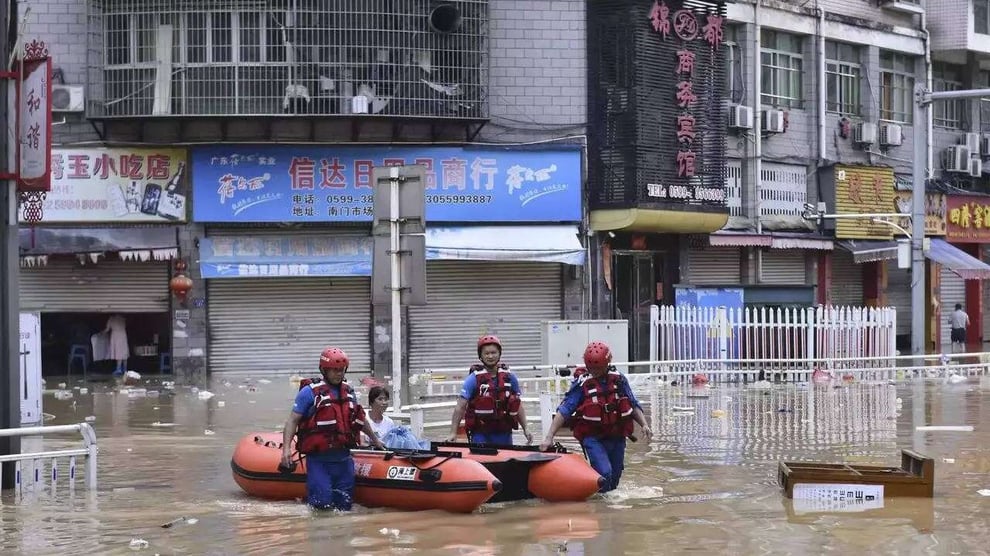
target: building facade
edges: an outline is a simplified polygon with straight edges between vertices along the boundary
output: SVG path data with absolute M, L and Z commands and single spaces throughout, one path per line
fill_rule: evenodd
M 926 190 L 928 257 L 927 349 L 937 351 L 948 347 L 947 316 L 957 302 L 965 305 L 974 321 L 968 332 L 970 344 L 983 342 L 982 279 L 988 276 L 979 233 L 945 237 L 947 226 L 983 227 L 975 220 L 972 196 L 987 191 L 981 163 L 986 154 L 980 101 L 936 102 L 931 123 L 913 121 L 914 88 L 923 84 L 936 91 L 985 86 L 986 73 L 980 63 L 987 31 L 985 3 L 969 0 L 933 6 L 914 0 L 707 3 L 659 1 L 616 2 L 611 11 L 626 10 L 618 22 L 589 9 L 590 137 L 591 226 L 600 230 L 593 266 L 599 315 L 632 316 L 634 353 L 646 356 L 648 305 L 655 300 L 666 305 L 699 298 L 692 291 L 733 287 L 739 308 L 823 305 L 895 305 L 898 309 L 899 349 L 910 348 L 910 272 L 897 264 L 898 243 L 910 221 L 896 216 L 910 212 L 914 125 L 932 126 Z M 695 108 L 708 111 L 707 145 L 724 129 L 725 160 L 708 153 L 697 157 L 704 165 L 687 185 L 678 182 L 682 175 L 662 175 L 655 164 L 679 170 L 677 153 L 695 146 L 680 133 L 667 145 L 667 130 L 680 131 L 685 108 L 677 87 L 700 72 L 683 72 L 684 34 L 710 40 L 713 15 L 721 26 L 721 46 L 709 43 L 711 56 L 694 56 L 722 67 L 700 69 L 707 83 L 720 87 L 719 92 L 706 90 L 688 110 L 697 122 L 702 120 Z M 596 209 L 612 204 L 643 215 L 656 208 L 656 222 L 596 219 Z M 638 137 L 619 138 L 624 116 L 635 120 Z M 690 192 L 710 177 L 725 194 Z M 674 190 L 686 193 L 675 201 L 667 195 L 661 204 L 650 194 Z M 721 99 L 726 127 L 719 129 L 715 101 Z M 618 34 L 609 25 L 627 30 L 611 47 L 607 39 Z M 617 200 L 615 183 L 625 183 L 626 198 Z M 884 215 L 881 222 L 854 217 L 865 213 Z M 829 218 L 808 218 L 820 210 Z
M 385 0 L 284 1 L 260 13 L 253 2 L 201 2 L 195 6 L 175 0 L 79 1 L 21 3 L 24 40 L 45 40 L 55 63 L 55 149 L 68 172 L 46 197 L 41 222 L 24 222 L 22 295 L 24 310 L 47 313 L 85 311 L 92 318 L 78 325 L 80 344 L 107 313 L 131 315 L 129 322 L 146 322 L 140 313 L 154 313 L 162 326 L 130 343 L 159 368 L 193 379 L 212 371 L 313 371 L 320 347 L 338 343 L 352 355 L 352 370 L 385 376 L 391 371 L 389 307 L 372 303 L 371 176 L 374 167 L 414 163 L 426 166 L 426 244 L 427 304 L 404 310 L 406 368 L 465 366 L 476 356 L 474 341 L 484 332 L 502 335 L 509 364 L 539 364 L 540 321 L 590 315 L 582 193 L 586 120 L 585 14 L 583 2 L 526 2 L 513 0 L 417 1 L 398 6 Z M 184 301 L 171 294 L 167 287 L 181 260 L 194 287 Z M 64 367 L 62 346 L 52 349 L 50 368 Z M 113 298 L 109 291 L 139 292 L 126 299 Z M 171 157 L 163 178 L 158 169 L 165 154 Z

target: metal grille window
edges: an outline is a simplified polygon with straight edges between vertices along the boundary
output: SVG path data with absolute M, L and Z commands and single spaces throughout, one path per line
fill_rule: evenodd
M 164 0 L 89 0 L 89 69 L 90 117 L 122 117 L 184 115 L 368 114 L 476 119 L 486 117 L 485 99 L 488 80 L 488 0 L 461 0 L 457 2 L 397 2 L 383 0 Z
M 913 99 L 915 80 L 915 58 L 907 55 L 888 51 L 881 51 L 880 58 L 880 91 L 881 95 L 880 102 L 881 119 L 887 121 L 910 124 L 913 118 Z
M 828 112 L 849 115 L 859 115 L 861 110 L 860 93 L 861 67 L 859 63 L 859 48 L 853 45 L 829 41 L 825 43 L 826 54 L 826 106 Z
M 802 37 L 766 29 L 761 31 L 761 68 L 762 81 L 761 85 L 762 103 L 768 105 L 800 108 L 802 101 Z
M 954 129 L 962 129 L 965 100 L 946 100 L 932 103 L 933 123 L 936 126 Z M 939 62 L 935 62 L 932 67 L 933 85 L 933 91 L 954 91 L 962 89 L 962 79 L 963 67 Z
M 973 0 L 974 20 L 974 32 L 980 34 L 990 34 L 990 0 Z

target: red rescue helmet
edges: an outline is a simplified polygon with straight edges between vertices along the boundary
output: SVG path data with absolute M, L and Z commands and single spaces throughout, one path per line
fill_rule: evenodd
M 612 354 L 608 345 L 600 341 L 595 341 L 588 344 L 585 350 L 583 358 L 585 365 L 589 370 L 606 368 L 612 362 Z
M 502 345 L 500 340 L 497 336 L 493 335 L 484 335 L 478 339 L 477 345 L 478 355 L 480 359 L 481 353 L 483 347 L 487 345 L 494 345 L 498 348 L 500 355 L 502 351 Z
M 341 369 L 347 370 L 349 363 L 349 359 L 347 355 L 342 349 L 334 347 L 328 347 L 322 351 L 320 358 L 320 362 L 319 366 L 320 370 Z

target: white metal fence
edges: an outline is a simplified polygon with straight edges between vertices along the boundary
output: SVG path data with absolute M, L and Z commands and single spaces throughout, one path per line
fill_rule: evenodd
M 98 450 L 95 431 L 87 422 L 69 425 L 28 427 L 7 429 L 0 429 L 0 437 L 26 437 L 37 436 L 44 437 L 57 434 L 76 433 L 81 436 L 82 446 L 77 448 L 23 453 L 0 456 L 0 463 L 15 461 L 14 493 L 17 498 L 28 492 L 39 493 L 48 486 L 53 494 L 63 479 L 70 490 L 74 490 L 77 477 L 77 458 L 82 457 L 85 465 L 85 485 L 91 492 L 95 492 L 97 485 L 97 458 Z M 4 467 L 0 464 L 0 484 Z
M 651 311 L 651 351 L 658 360 L 700 359 L 734 363 L 738 367 L 758 367 L 763 371 L 804 368 L 807 360 L 846 358 L 850 360 L 849 366 L 876 366 L 878 360 L 895 355 L 896 325 L 896 312 L 895 308 L 839 307 L 787 308 L 783 309 L 676 306 L 652 306 Z

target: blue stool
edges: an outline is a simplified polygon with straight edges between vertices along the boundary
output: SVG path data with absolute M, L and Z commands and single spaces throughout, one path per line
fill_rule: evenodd
M 171 367 L 171 357 L 170 352 L 161 352 L 160 355 L 159 369 L 162 374 L 170 373 L 172 368 Z
M 82 368 L 84 378 L 88 375 L 88 364 L 90 357 L 89 353 L 90 351 L 89 347 L 83 344 L 73 344 L 70 348 L 67 367 L 67 375 L 71 375 L 73 364 L 73 362 L 78 360 Z

